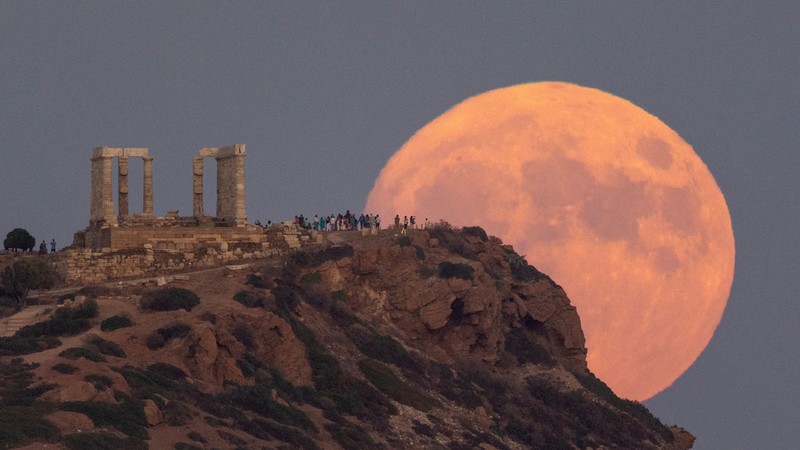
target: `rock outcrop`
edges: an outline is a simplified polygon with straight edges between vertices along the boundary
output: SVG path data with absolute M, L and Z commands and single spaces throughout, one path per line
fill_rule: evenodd
M 585 342 L 578 315 L 563 290 L 546 276 L 527 282 L 516 280 L 511 272 L 507 256 L 513 250 L 509 247 L 472 240 L 468 259 L 442 246 L 426 232 L 419 232 L 402 244 L 377 240 L 356 242 L 353 256 L 326 262 L 319 267 L 325 289 L 332 291 L 343 290 L 352 301 L 352 310 L 358 315 L 411 342 L 418 342 L 426 353 L 451 362 L 468 355 L 492 363 L 497 362 L 503 353 L 504 335 L 511 329 L 526 326 L 537 332 L 537 340 L 562 364 L 576 371 L 586 370 Z M 438 265 L 446 262 L 470 266 L 472 272 L 471 279 L 433 277 Z
M 73 448 L 111 445 L 160 448 L 189 448 L 183 436 L 211 448 L 433 448 L 473 449 L 628 448 L 681 450 L 691 448 L 695 437 L 679 427 L 666 428 L 639 403 L 620 399 L 587 369 L 585 341 L 578 315 L 561 287 L 495 238 L 490 238 L 479 228 L 452 229 L 444 226 L 429 230 L 411 230 L 410 234 L 341 232 L 330 237 L 328 246 L 296 250 L 288 256 L 235 270 L 219 269 L 170 280 L 188 292 L 171 298 L 177 306 L 167 311 L 142 310 L 150 290 L 124 287 L 99 303 L 100 316 L 88 332 L 93 338 L 59 336 L 80 347 L 64 354 L 50 335 L 36 343 L 9 341 L 0 351 L 31 348 L 30 364 L 17 359 L 6 361 L 17 393 L 39 396 L 46 407 L 23 406 L 29 426 L 0 444 L 18 446 L 38 442 L 69 442 Z M 128 316 L 127 325 L 115 330 L 101 329 L 97 321 Z M 13 397 L 4 383 L 0 383 L 2 398 Z M 186 307 L 185 298 L 201 299 Z M 99 296 L 103 288 L 83 293 Z

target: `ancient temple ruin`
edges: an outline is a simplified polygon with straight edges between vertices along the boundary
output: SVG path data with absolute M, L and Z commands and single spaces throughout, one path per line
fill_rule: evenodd
M 238 144 L 220 148 L 204 148 L 199 151 L 199 155 L 193 159 L 193 217 L 200 218 L 205 216 L 203 208 L 204 201 L 203 190 L 203 180 L 204 158 L 211 157 L 215 158 L 217 166 L 217 176 L 216 221 L 235 226 L 241 226 L 247 223 L 245 203 L 244 158 L 246 152 L 244 144 Z
M 153 159 L 147 148 L 124 148 L 98 147 L 93 150 L 91 160 L 91 182 L 89 227 L 75 234 L 74 246 L 82 248 L 106 249 L 117 250 L 127 248 L 138 248 L 146 244 L 176 247 L 185 238 L 193 239 L 197 233 L 202 233 L 212 241 L 228 241 L 251 237 L 256 231 L 247 221 L 244 170 L 245 144 L 237 144 L 218 148 L 201 148 L 193 161 L 193 215 L 180 217 L 175 210 L 169 211 L 166 216 L 160 217 L 153 214 Z M 129 207 L 128 158 L 141 158 L 143 162 L 143 209 L 141 213 L 132 214 Z M 214 158 L 217 166 L 216 193 L 216 213 L 213 217 L 204 212 L 203 171 L 205 158 Z M 118 190 L 115 204 L 113 191 L 114 171 L 114 158 L 117 163 L 117 182 Z
M 91 163 L 90 227 L 101 227 L 105 225 L 115 225 L 119 223 L 119 218 L 124 219 L 129 216 L 128 189 L 128 158 L 133 157 L 143 158 L 143 209 L 142 216 L 153 217 L 152 162 L 154 157 L 149 156 L 147 148 L 121 148 L 99 147 L 93 150 Z M 116 215 L 112 189 L 113 183 L 113 158 L 118 158 L 118 195 L 119 211 Z
M 114 279 L 127 279 L 243 262 L 254 259 L 275 257 L 303 247 L 323 244 L 325 238 L 318 232 L 300 229 L 291 223 L 276 225 L 266 228 L 249 224 L 246 211 L 244 164 L 246 149 L 244 143 L 216 148 L 201 148 L 192 162 L 193 207 L 191 216 L 179 216 L 177 210 L 168 211 L 164 217 L 155 215 L 153 209 L 153 159 L 146 148 L 124 148 L 98 147 L 93 150 L 91 160 L 91 182 L 89 226 L 74 235 L 73 245 L 53 255 L 51 260 L 68 282 L 91 283 Z M 129 207 L 128 158 L 141 158 L 143 162 L 143 212 L 132 214 Z M 217 167 L 215 216 L 211 216 L 204 211 L 203 175 L 205 158 L 214 158 Z M 114 201 L 114 158 L 117 158 L 117 202 Z

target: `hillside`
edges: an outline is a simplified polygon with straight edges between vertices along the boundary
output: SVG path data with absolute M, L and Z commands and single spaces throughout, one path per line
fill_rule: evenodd
M 0 446 L 39 448 L 45 442 L 68 448 L 320 448 L 541 449 L 600 448 L 690 448 L 694 438 L 681 428 L 667 428 L 638 403 L 620 399 L 586 369 L 584 340 L 578 315 L 561 288 L 502 243 L 476 227 L 454 230 L 442 225 L 432 230 L 412 230 L 410 236 L 396 236 L 387 232 L 373 237 L 345 231 L 329 238 L 333 245 L 317 250 L 292 253 L 288 258 L 260 261 L 240 270 L 219 269 L 182 277 L 165 286 L 85 287 L 44 322 L 21 329 L 12 337 L 0 338 L 2 361 Z

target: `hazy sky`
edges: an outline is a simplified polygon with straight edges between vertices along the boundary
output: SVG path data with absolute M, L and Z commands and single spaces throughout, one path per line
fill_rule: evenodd
M 660 118 L 692 145 L 708 166 L 727 199 L 733 223 L 737 252 L 735 279 L 726 312 L 712 342 L 693 367 L 670 388 L 646 404 L 665 423 L 682 425 L 698 436 L 697 449 L 786 449 L 800 446 L 800 207 L 800 152 L 800 2 L 436 2 L 59 2 L 0 1 L 0 234 L 22 226 L 40 240 L 54 238 L 62 245 L 69 244 L 73 232 L 88 225 L 90 152 L 96 146 L 147 147 L 154 158 L 155 213 L 161 215 L 171 208 L 190 216 L 192 191 L 191 159 L 200 148 L 246 143 L 247 211 L 251 220 L 283 220 L 295 215 L 360 210 L 383 164 L 416 130 L 464 98 L 492 89 L 530 81 L 561 80 L 604 90 L 628 100 Z M 131 160 L 131 212 L 141 212 L 141 161 Z

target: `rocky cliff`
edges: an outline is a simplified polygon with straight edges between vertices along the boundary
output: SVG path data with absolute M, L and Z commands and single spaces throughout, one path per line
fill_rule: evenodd
M 640 404 L 620 399 L 587 370 L 581 321 L 562 289 L 504 244 L 475 227 L 455 230 L 443 225 L 430 230 L 412 230 L 407 237 L 388 232 L 367 236 L 348 231 L 329 236 L 330 245 L 251 265 L 248 269 L 234 271 L 223 268 L 193 274 L 167 288 L 86 288 L 75 299 L 90 307 L 64 306 L 48 321 L 0 341 L 3 360 L 2 409 L 0 430 L 12 426 L 18 431 L 0 439 L 7 446 L 53 441 L 66 448 L 426 448 L 438 449 L 603 448 L 690 449 L 694 437 L 680 428 L 666 428 Z

